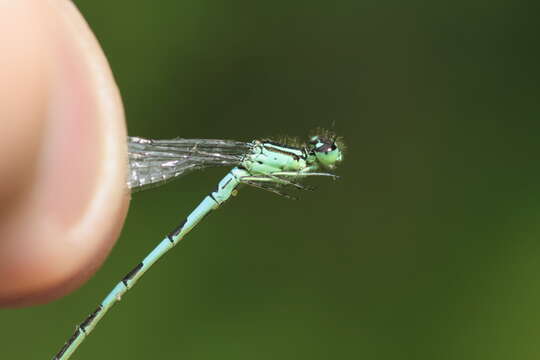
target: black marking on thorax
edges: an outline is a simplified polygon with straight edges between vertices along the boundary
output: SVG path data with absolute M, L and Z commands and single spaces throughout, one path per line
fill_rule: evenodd
M 267 141 L 263 143 L 263 147 L 267 150 L 273 152 L 279 153 L 293 158 L 296 161 L 302 159 L 306 160 L 307 156 L 305 150 L 297 148 L 293 148 L 296 150 L 300 151 L 303 155 L 300 156 L 293 152 L 288 151 L 280 148 L 292 148 L 292 147 L 280 144 L 273 142 Z M 271 145 L 269 146 L 266 145 Z
M 262 140 L 261 142 L 264 144 L 269 144 L 275 146 L 287 148 L 289 148 L 291 147 L 285 144 L 276 142 L 272 140 Z

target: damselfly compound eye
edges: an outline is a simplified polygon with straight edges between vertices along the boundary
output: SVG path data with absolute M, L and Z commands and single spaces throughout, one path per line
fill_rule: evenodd
M 312 150 L 320 164 L 328 168 L 332 168 L 335 167 L 336 163 L 342 160 L 342 152 L 338 147 L 334 139 L 330 139 L 317 136 L 315 136 L 310 139 L 310 145 L 312 145 Z

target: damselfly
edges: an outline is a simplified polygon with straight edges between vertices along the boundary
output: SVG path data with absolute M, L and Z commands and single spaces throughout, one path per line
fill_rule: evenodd
M 315 135 L 311 136 L 306 144 L 299 144 L 293 140 L 288 140 L 286 145 L 268 140 L 256 140 L 249 143 L 227 140 L 193 139 L 151 140 L 135 137 L 128 137 L 129 165 L 128 186 L 132 191 L 136 191 L 159 185 L 193 170 L 216 166 L 235 166 L 219 183 L 215 190 L 203 199 L 201 203 L 136 266 L 117 284 L 96 309 L 77 327 L 75 332 L 52 360 L 67 360 L 107 312 L 137 281 L 153 264 L 172 248 L 208 214 L 236 194 L 239 185 L 245 184 L 291 198 L 282 191 L 289 187 L 305 190 L 311 189 L 298 181 L 308 176 L 327 176 L 334 179 L 338 177 L 331 172 L 343 157 L 343 145 L 339 138 L 325 131 L 320 131 Z

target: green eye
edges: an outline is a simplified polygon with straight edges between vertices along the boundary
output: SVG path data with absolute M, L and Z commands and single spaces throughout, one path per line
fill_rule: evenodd
M 324 166 L 329 167 L 333 167 L 337 162 L 341 161 L 342 156 L 340 151 L 337 147 L 333 150 L 327 151 L 326 152 L 322 151 L 316 151 L 315 154 L 319 162 Z
M 333 150 L 327 152 L 317 151 L 316 150 L 315 155 L 319 161 L 323 166 L 330 167 L 334 166 L 336 162 L 341 161 L 341 152 L 337 148 Z
M 311 138 L 310 143 L 312 146 L 314 154 L 321 165 L 325 167 L 332 168 L 336 165 L 336 163 L 342 160 L 342 153 L 334 140 L 331 140 L 317 136 Z

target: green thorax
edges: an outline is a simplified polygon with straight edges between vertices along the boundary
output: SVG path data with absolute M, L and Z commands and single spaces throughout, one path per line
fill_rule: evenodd
M 254 141 L 251 153 L 247 155 L 242 164 L 250 173 L 269 175 L 276 172 L 282 172 L 286 171 L 291 172 L 301 171 L 307 167 L 307 156 L 306 150 L 287 146 L 271 142 Z

